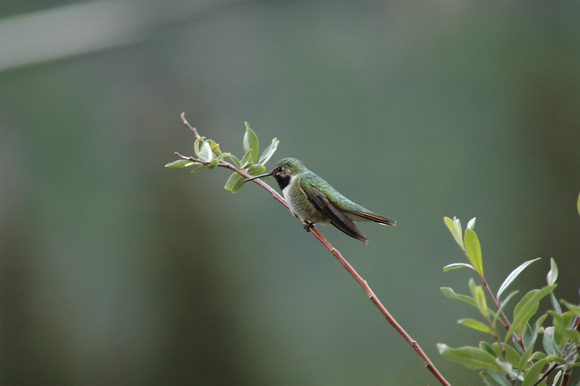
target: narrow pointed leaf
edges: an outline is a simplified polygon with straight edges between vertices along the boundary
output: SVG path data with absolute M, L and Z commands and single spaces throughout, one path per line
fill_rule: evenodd
M 542 341 L 544 350 L 548 355 L 560 355 L 560 348 L 554 340 L 555 336 L 555 329 L 556 328 L 552 327 L 545 328 Z
M 529 260 L 523 263 L 511 272 L 504 281 L 497 292 L 496 298 L 499 300 L 500 297 L 503 292 L 517 277 L 525 268 L 534 262 L 542 258 L 537 258 L 535 259 Z M 548 283 L 551 284 L 553 283 Z
M 482 315 L 487 319 L 489 319 L 489 314 L 485 296 L 482 286 L 477 286 L 475 289 L 474 299 L 475 297 L 476 304 Z
M 522 354 L 522 358 L 518 367 L 521 371 L 522 370 L 528 367 L 527 363 L 530 359 L 533 351 L 534 346 L 536 342 L 540 328 L 543 322 L 547 316 L 547 313 L 538 318 L 532 327 L 527 323 L 522 335 L 522 340 L 524 347 L 525 352 Z M 518 344 L 514 344 L 514 347 L 521 348 Z
M 457 348 L 452 348 L 444 344 L 436 344 L 440 354 L 446 359 L 458 362 L 471 369 L 490 369 L 500 371 L 502 370 L 500 365 L 495 361 L 495 357 L 480 348 L 468 346 Z
M 570 303 L 564 300 L 561 300 L 562 304 L 564 304 L 569 310 L 573 312 L 577 315 L 580 315 L 580 306 Z
M 258 162 L 260 164 L 264 164 L 268 162 L 268 161 L 276 151 L 279 143 L 280 141 L 275 138 L 274 138 L 269 146 L 265 149 Z
M 493 370 L 484 370 L 479 373 L 486 385 L 487 386 L 512 386 L 512 384 L 501 372 Z
M 241 162 L 243 168 L 246 168 L 252 165 L 253 164 L 252 157 L 252 149 L 249 149 L 244 155 Z
M 511 326 L 509 329 L 505 339 L 506 342 L 512 334 L 515 331 L 521 334 L 529 320 L 535 313 L 538 309 L 540 300 L 552 292 L 557 285 L 556 284 L 549 286 L 547 286 L 541 289 L 534 289 L 527 293 L 514 308 L 513 321 Z
M 521 372 L 529 367 L 528 362 L 530 359 L 535 343 L 538 333 L 538 329 L 527 324 L 525 329 L 522 335 L 522 340 L 524 344 L 524 351 L 517 366 L 517 367 Z M 521 346 L 515 345 L 516 349 L 521 349 Z
M 539 378 L 541 372 L 544 367 L 547 363 L 547 358 L 539 360 L 531 367 L 524 373 L 524 379 L 521 386 L 531 386 L 535 384 Z
M 554 293 L 551 293 L 550 296 L 550 301 L 555 312 L 559 313 L 560 314 L 562 313 L 562 309 L 555 296 Z
M 455 293 L 453 289 L 448 287 L 441 287 L 440 289 L 445 296 L 449 298 L 462 301 L 476 308 L 477 308 L 477 306 L 475 302 L 475 299 L 469 296 Z
M 580 196 L 579 194 L 577 204 L 577 209 L 580 216 Z
M 467 229 L 469 229 L 473 230 L 476 222 L 476 218 L 475 217 L 473 218 L 469 221 L 467 225 Z
M 580 344 L 580 331 L 570 328 L 572 321 L 576 315 L 572 310 L 562 314 L 559 314 L 553 311 L 547 311 L 552 317 L 554 326 L 556 333 L 565 338 L 571 341 L 576 344 Z
M 191 173 L 196 173 L 200 171 L 211 167 L 212 166 L 208 164 L 206 165 L 202 165 L 192 170 Z
M 249 123 L 245 121 L 246 131 L 243 140 L 243 147 L 245 152 L 248 152 L 251 148 L 251 162 L 256 163 L 258 159 L 259 149 L 259 144 L 258 137 L 250 127 Z
M 554 284 L 557 280 L 558 276 L 558 269 L 555 260 L 552 258 L 550 258 L 550 266 L 551 266 L 550 270 L 547 275 L 547 281 L 548 285 Z M 550 299 L 552 306 L 552 307 L 557 313 L 562 314 L 562 311 L 561 307 L 553 293 L 550 294 Z
M 547 275 L 547 281 L 548 285 L 554 284 L 556 281 L 558 277 L 558 269 L 555 260 L 552 258 L 550 258 L 550 264 L 551 268 Z
M 498 355 L 494 350 L 490 344 L 484 341 L 480 341 L 479 347 L 483 350 L 487 352 L 491 355 L 495 357 L 498 357 Z
M 516 351 L 512 346 L 506 345 L 505 348 L 505 358 L 513 367 L 517 367 L 518 366 L 521 359 L 522 355 Z M 501 348 L 499 342 L 495 342 L 493 345 L 494 349 L 496 349 L 500 352 L 501 352 Z
M 523 354 L 517 367 L 520 371 L 524 371 L 528 369 L 530 365 L 529 361 L 530 361 L 531 354 L 533 350 L 533 347 L 529 347 L 524 354 Z
M 475 271 L 475 269 L 472 265 L 465 263 L 452 263 L 454 264 L 445 265 L 447 266 L 443 267 L 444 272 L 447 272 L 451 270 L 462 268 L 469 268 Z
M 465 229 L 465 236 L 464 240 L 465 244 L 465 250 L 467 255 L 470 262 L 474 267 L 477 273 L 481 276 L 483 276 L 482 257 L 481 248 L 480 243 L 476 234 L 473 230 L 469 229 Z
M 191 166 L 195 164 L 193 161 L 180 159 L 172 162 L 165 165 L 165 167 L 172 168 L 182 168 Z
M 496 314 L 492 322 L 492 326 L 493 324 L 494 326 L 501 313 L 511 298 L 516 295 L 520 291 L 516 290 L 512 292 L 505 298 L 505 299 L 501 301 L 501 306 L 497 309 Z
M 460 220 L 455 217 L 454 216 L 453 220 L 448 217 L 444 217 L 444 222 L 448 228 L 455 240 L 462 250 L 464 250 L 464 246 L 462 238 L 462 232 Z
M 458 323 L 478 331 L 486 333 L 492 333 L 492 330 L 486 325 L 474 319 L 468 318 L 464 318 L 466 319 L 462 319 L 458 320 Z
M 232 154 L 229 154 L 229 152 L 226 156 L 231 159 L 238 168 L 242 168 L 242 164 L 238 158 Z

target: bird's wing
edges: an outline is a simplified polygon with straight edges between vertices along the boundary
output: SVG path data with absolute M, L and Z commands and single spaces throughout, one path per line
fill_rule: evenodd
M 360 211 L 352 211 L 352 214 L 360 217 L 367 220 L 372 221 L 373 221 L 382 225 L 389 225 L 396 226 L 396 221 L 378 214 L 368 212 Z
M 331 224 L 346 234 L 368 245 L 368 240 L 364 234 L 345 214 L 335 207 L 325 194 L 312 183 L 312 180 L 307 177 L 303 177 L 300 182 L 300 186 L 310 202 L 330 220 Z

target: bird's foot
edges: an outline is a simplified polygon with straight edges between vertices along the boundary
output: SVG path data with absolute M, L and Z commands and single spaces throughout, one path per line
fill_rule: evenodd
M 305 220 L 306 224 L 305 226 L 304 224 L 304 229 L 308 232 L 310 232 L 310 227 L 311 229 L 314 225 L 314 223 L 307 220 L 306 221 Z

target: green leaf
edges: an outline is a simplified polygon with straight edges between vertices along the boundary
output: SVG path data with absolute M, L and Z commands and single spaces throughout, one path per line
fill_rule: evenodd
M 206 141 L 203 144 L 200 151 L 200 158 L 204 161 L 208 162 L 212 160 L 213 156 L 213 152 L 212 152 L 210 143 Z
M 580 306 L 570 303 L 564 300 L 561 300 L 562 304 L 564 304 L 569 310 L 573 312 L 577 315 L 580 315 Z
M 455 240 L 462 250 L 465 250 L 464 245 L 462 237 L 462 233 L 461 224 L 460 220 L 458 219 L 454 216 L 453 220 L 447 217 L 444 217 L 444 221 L 446 225 L 450 231 Z
M 222 154 L 219 145 L 215 141 L 210 139 L 210 140 L 207 141 L 210 142 L 210 146 L 212 151 L 216 156 L 220 156 Z
M 247 169 L 248 174 L 252 175 L 253 176 L 258 175 L 264 173 L 266 169 L 264 165 L 258 164 L 254 164 Z
M 512 386 L 512 384 L 501 372 L 493 370 L 484 370 L 479 373 L 486 385 L 487 386 Z
M 484 341 L 480 341 L 479 347 L 490 354 L 495 357 L 498 357 L 498 355 L 494 350 L 490 344 Z
M 554 375 L 553 383 L 551 384 L 555 385 L 559 384 L 559 381 L 562 374 L 562 370 L 559 370 L 555 376 Z
M 547 275 L 547 281 L 548 285 L 550 285 L 555 283 L 558 277 L 558 269 L 555 260 L 552 258 L 550 258 L 550 266 L 551 266 L 550 270 Z M 560 314 L 562 313 L 562 309 L 555 296 L 552 292 L 550 295 L 550 299 L 552 306 L 553 309 Z
M 186 160 L 180 159 L 175 161 L 174 161 L 165 165 L 165 167 L 172 168 L 182 168 L 191 166 L 197 163 L 194 162 L 189 160 Z
M 440 289 L 445 296 L 449 298 L 462 301 L 476 308 L 477 308 L 477 306 L 475 302 L 475 299 L 466 295 L 460 294 L 455 293 L 453 289 L 449 287 L 441 287 Z
M 476 302 L 476 304 L 482 315 L 487 319 L 489 319 L 489 314 L 487 305 L 484 291 L 482 286 L 476 286 L 475 289 L 474 297 Z
M 495 361 L 495 357 L 483 350 L 479 348 L 468 346 L 457 348 L 452 348 L 444 344 L 438 343 L 437 346 L 439 352 L 445 359 L 449 360 L 456 361 L 471 369 L 488 369 L 500 371 L 502 370 L 501 366 Z
M 444 272 L 447 272 L 451 270 L 462 268 L 469 268 L 475 271 L 475 269 L 472 265 L 465 263 L 452 263 L 454 264 L 445 265 L 447 266 L 443 267 Z
M 258 159 L 259 149 L 259 144 L 258 137 L 250 127 L 249 123 L 245 122 L 246 131 L 243 140 L 243 144 L 244 152 L 247 152 L 251 150 L 251 162 L 256 163 Z
M 549 355 L 559 355 L 561 352 L 561 350 L 557 343 L 556 344 L 554 340 L 555 334 L 555 327 L 548 327 L 544 329 L 543 339 L 542 344 L 543 342 L 544 351 Z
M 514 331 L 515 331 L 521 334 L 529 320 L 535 313 L 538 309 L 540 300 L 552 292 L 557 285 L 556 284 L 549 286 L 547 286 L 541 289 L 534 289 L 527 293 L 515 307 L 514 310 L 513 322 L 509 329 L 505 339 L 506 342 Z
M 212 166 L 208 164 L 206 165 L 202 165 L 192 170 L 191 173 L 196 173 L 200 171 L 211 167 Z
M 551 285 L 555 283 L 558 277 L 558 269 L 555 260 L 552 258 L 550 258 L 550 264 L 551 268 L 547 275 L 547 281 L 548 285 Z
M 511 374 L 513 370 L 513 368 L 512 364 L 506 361 L 501 360 L 500 358 L 496 358 L 496 362 L 499 364 L 502 369 L 503 372 L 506 373 Z
M 494 326 L 501 313 L 511 298 L 516 295 L 520 291 L 516 290 L 512 292 L 502 301 L 501 302 L 501 306 L 497 309 L 496 314 L 492 322 L 492 326 L 493 324 Z
M 530 359 L 533 361 L 536 361 L 541 360 L 547 358 L 547 356 L 544 352 L 540 351 L 537 351 L 533 353 Z
M 467 225 L 467 229 L 469 229 L 473 230 L 476 222 L 476 218 L 475 217 L 473 218 L 469 221 Z
M 522 357 L 522 355 L 517 352 L 514 348 L 506 344 L 505 349 L 505 358 L 512 366 L 517 368 Z M 495 341 L 494 346 L 495 347 L 496 345 L 499 350 L 500 348 L 500 343 L 496 342 Z
M 492 330 L 486 325 L 474 319 L 466 318 L 458 320 L 458 323 L 478 331 L 486 333 L 492 333 Z
M 562 309 L 555 296 L 554 293 L 551 293 L 550 295 L 550 299 L 552 306 L 552 307 L 554 310 L 556 312 L 560 314 L 562 313 Z
M 548 311 L 548 314 L 552 315 L 554 327 L 556 332 L 559 336 L 571 341 L 576 344 L 580 344 L 580 331 L 570 328 L 571 324 L 573 320 L 576 315 L 572 310 L 562 314 L 552 311 Z M 564 341 L 561 341 L 560 344 L 564 344 Z M 560 338 L 557 339 L 560 340 Z
M 280 141 L 275 138 L 274 138 L 271 143 L 264 151 L 258 162 L 260 164 L 264 164 L 268 162 L 268 161 L 276 151 L 279 143 Z
M 543 368 L 547 363 L 547 359 L 543 359 L 538 361 L 526 371 L 524 373 L 524 379 L 521 386 L 530 386 L 534 385 L 537 381 Z
M 523 334 L 522 339 L 524 342 L 524 346 L 525 352 L 523 353 L 517 366 L 517 367 L 521 373 L 529 367 L 528 363 L 532 354 L 536 337 L 538 332 L 537 329 L 527 328 L 526 329 Z M 522 348 L 518 345 L 515 345 L 516 348 Z M 529 327 L 529 324 L 526 326 Z
M 483 276 L 482 257 L 481 248 L 480 243 L 476 234 L 473 230 L 466 228 L 464 242 L 465 240 L 465 251 L 471 264 L 473 265 L 477 273 L 481 276 Z
M 517 277 L 525 268 L 534 262 L 541 259 L 542 258 L 537 258 L 535 259 L 529 260 L 525 262 L 520 265 L 510 273 L 501 285 L 497 293 L 496 297 L 499 301 L 501 295 L 503 292 Z M 553 283 L 548 283 L 551 284 Z
M 233 161 L 235 165 L 239 168 L 242 168 L 242 164 L 238 158 L 232 154 L 227 153 L 227 155 L 226 156 Z
M 541 325 L 547 316 L 548 315 L 544 314 L 536 322 L 532 328 L 528 322 L 522 334 L 522 341 L 524 346 L 523 349 L 527 351 L 533 347 L 536 341 L 538 335 L 539 329 Z
M 578 197 L 577 206 L 578 212 L 580 216 L 580 195 Z
M 249 149 L 244 155 L 241 162 L 243 168 L 246 168 L 252 165 L 253 164 L 252 157 L 252 149 Z
M 204 137 L 197 137 L 194 143 L 194 152 L 197 158 L 201 158 L 200 153 L 200 143 L 206 138 Z
M 231 190 L 232 193 L 234 194 L 241 190 L 245 185 L 243 181 L 244 181 L 244 177 L 240 176 L 241 178 L 235 182 Z
M 236 183 L 239 182 L 237 181 L 244 178 L 239 174 L 237 172 L 233 172 L 235 173 L 232 173 L 226 182 L 225 187 L 224 185 L 225 190 L 227 190 L 231 191 Z

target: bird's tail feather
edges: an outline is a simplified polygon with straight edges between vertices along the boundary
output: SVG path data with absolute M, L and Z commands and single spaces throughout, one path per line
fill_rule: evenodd
M 380 215 L 368 212 L 356 211 L 354 211 L 351 213 L 362 218 L 384 225 L 389 225 L 394 226 L 396 225 L 396 221 Z

